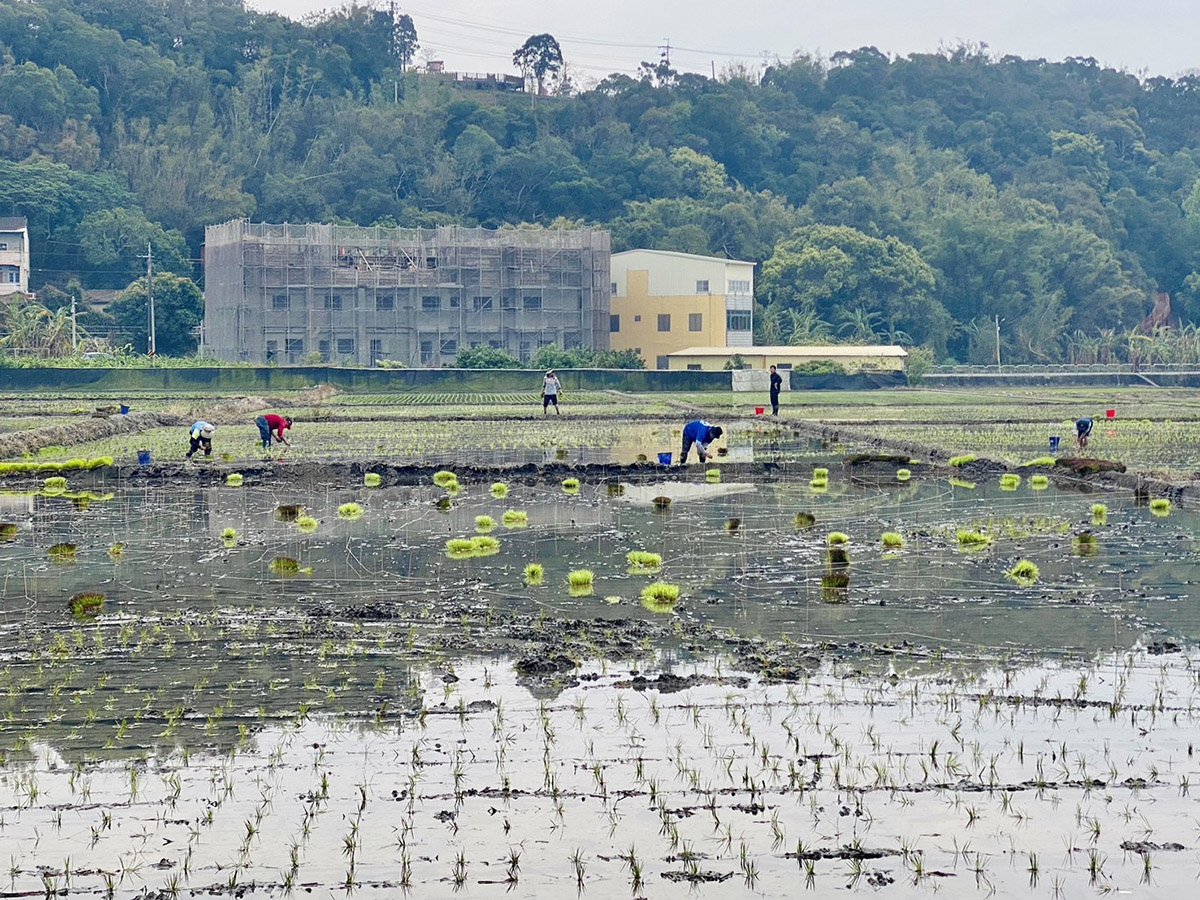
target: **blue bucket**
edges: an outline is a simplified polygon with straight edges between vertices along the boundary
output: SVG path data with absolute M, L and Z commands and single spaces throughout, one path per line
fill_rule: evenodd
M 671 452 L 657 453 L 658 462 L 662 465 L 671 465 L 673 456 Z
M 126 415 L 130 412 L 130 407 L 126 405 L 122 404 L 120 407 L 120 415 Z
M 148 450 L 137 450 L 137 461 L 139 466 L 147 466 L 151 464 L 151 452 Z
M 1055 453 L 1059 450 L 1061 438 L 1060 436 L 1049 436 L 1049 448 L 1051 453 Z

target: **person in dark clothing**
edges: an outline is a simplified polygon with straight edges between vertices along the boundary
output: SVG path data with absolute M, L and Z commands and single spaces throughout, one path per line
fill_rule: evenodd
M 705 422 L 697 420 L 687 423 L 683 430 L 682 450 L 679 465 L 687 464 L 689 454 L 693 445 L 696 445 L 700 463 L 706 462 L 709 457 L 709 447 L 713 440 L 720 438 L 723 434 L 723 429 L 719 426 L 712 426 Z
M 772 408 L 772 415 L 777 417 L 779 413 L 779 398 L 782 385 L 782 377 L 778 374 L 776 365 L 770 365 L 770 400 Z
M 1077 420 L 1075 424 L 1076 430 L 1077 444 L 1079 449 L 1083 450 L 1087 448 L 1089 439 L 1094 427 L 1094 420 L 1090 418 L 1082 418 Z
M 205 421 L 196 421 L 189 431 L 189 439 L 190 443 L 189 450 L 186 455 L 186 459 L 190 460 L 196 452 L 202 449 L 205 457 L 210 457 L 212 452 L 212 438 L 215 430 L 215 426 Z
M 273 440 L 277 440 L 286 445 L 291 445 L 284 435 L 285 431 L 292 427 L 293 421 L 291 417 L 283 417 L 273 414 L 257 417 L 256 422 L 259 431 L 263 449 L 269 449 Z

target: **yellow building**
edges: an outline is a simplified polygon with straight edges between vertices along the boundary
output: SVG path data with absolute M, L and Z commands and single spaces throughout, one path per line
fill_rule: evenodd
M 671 353 L 698 345 L 720 348 L 748 348 L 752 343 L 753 263 L 670 251 L 634 250 L 611 255 L 612 297 L 610 315 L 610 347 L 615 350 L 634 350 L 645 360 L 648 368 L 667 369 Z
M 737 354 L 749 368 L 763 370 L 774 364 L 784 372 L 811 363 L 830 362 L 839 364 L 849 373 L 864 371 L 903 371 L 907 354 L 902 347 L 894 345 L 811 345 L 807 346 L 754 346 L 739 348 L 715 346 L 696 346 L 670 353 L 668 359 L 670 370 L 719 371 Z

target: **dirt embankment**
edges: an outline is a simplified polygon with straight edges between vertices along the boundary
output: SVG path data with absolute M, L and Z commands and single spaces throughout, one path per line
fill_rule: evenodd
M 124 415 L 84 418 L 72 422 L 0 436 L 0 458 L 18 457 L 34 453 L 47 447 L 70 446 L 122 434 L 136 433 L 151 428 L 184 424 L 178 416 L 147 412 L 132 412 Z

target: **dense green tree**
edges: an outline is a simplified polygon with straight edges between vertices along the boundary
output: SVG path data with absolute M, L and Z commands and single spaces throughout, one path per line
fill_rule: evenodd
M 519 360 L 502 350 L 489 347 L 465 347 L 458 352 L 454 366 L 458 368 L 481 369 L 514 369 L 521 368 L 522 364 Z
M 182 356 L 195 351 L 198 341 L 192 333 L 203 320 L 203 297 L 199 288 L 191 279 L 171 274 L 155 274 L 153 281 L 153 294 L 157 354 L 167 356 Z M 129 285 L 110 306 L 108 311 L 119 330 L 119 341 L 133 345 L 134 351 L 143 352 L 148 348 L 149 326 L 149 295 L 147 289 L 147 279 L 143 278 Z
M 513 54 L 513 62 L 527 78 L 535 82 L 537 94 L 544 94 L 546 80 L 554 77 L 561 71 L 563 64 L 563 55 L 558 41 L 548 33 L 532 35 Z

